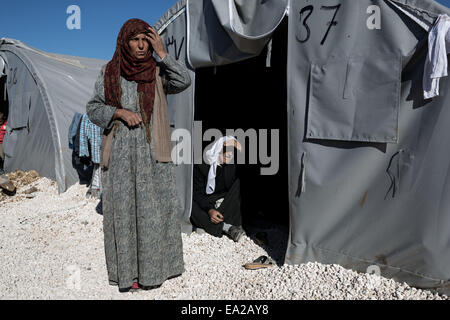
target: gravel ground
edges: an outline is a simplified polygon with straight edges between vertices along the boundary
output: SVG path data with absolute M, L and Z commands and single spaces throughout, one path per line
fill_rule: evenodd
M 202 233 L 183 234 L 184 257 L 186 272 L 181 276 L 165 282 L 160 288 L 136 293 L 119 293 L 118 288 L 108 285 L 103 243 L 102 217 L 99 213 L 99 201 L 85 198 L 87 187 L 75 185 L 62 195 L 58 195 L 56 184 L 44 177 L 17 188 L 17 194 L 13 197 L 0 198 L 0 299 L 142 299 L 173 300 L 186 299 L 204 300 L 271 299 L 275 300 L 308 299 L 416 299 L 437 300 L 449 298 L 374 275 L 358 273 L 338 266 L 313 263 L 295 266 L 277 266 L 267 269 L 250 271 L 243 268 L 244 264 L 261 255 L 269 254 L 278 261 L 282 261 L 285 234 L 278 229 L 266 230 L 272 249 L 267 251 L 246 235 L 237 244 L 226 237 L 218 239 Z M 24 192 L 33 187 L 38 189 L 29 199 Z

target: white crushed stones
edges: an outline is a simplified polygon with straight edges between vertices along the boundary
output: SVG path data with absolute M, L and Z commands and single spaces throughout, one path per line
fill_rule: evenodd
M 284 265 L 262 270 L 245 270 L 242 265 L 268 253 L 245 235 L 238 244 L 225 237 L 218 239 L 204 233 L 183 234 L 184 257 L 186 272 L 181 276 L 167 281 L 158 289 L 133 293 L 119 293 L 118 289 L 108 284 L 103 244 L 102 216 L 96 211 L 98 200 L 85 198 L 86 186 L 75 185 L 62 195 L 58 195 L 56 185 L 46 178 L 42 178 L 18 190 L 16 197 L 19 201 L 4 201 L 0 203 L 0 299 L 144 299 L 171 300 L 188 299 L 205 300 L 270 299 L 274 300 L 315 299 L 449 299 L 426 290 L 421 290 L 376 275 L 364 274 L 345 269 L 337 265 L 326 265 L 318 263 L 309 263 L 297 266 Z M 34 186 L 39 189 L 34 198 L 25 198 L 22 192 Z

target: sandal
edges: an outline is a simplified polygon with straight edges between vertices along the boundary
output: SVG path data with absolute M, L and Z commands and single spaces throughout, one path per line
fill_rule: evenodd
M 130 289 L 129 288 L 129 292 L 134 293 L 139 291 L 140 290 L 140 286 L 137 282 L 133 282 L 133 283 Z
M 132 286 L 131 287 L 123 288 L 119 288 L 119 292 L 122 293 L 135 293 L 141 290 L 140 286 L 137 282 L 133 282 Z
M 274 266 L 274 261 L 268 257 L 266 256 L 261 256 L 255 260 L 252 263 L 248 263 L 244 265 L 244 268 L 250 270 L 255 270 L 264 268 L 268 268 Z

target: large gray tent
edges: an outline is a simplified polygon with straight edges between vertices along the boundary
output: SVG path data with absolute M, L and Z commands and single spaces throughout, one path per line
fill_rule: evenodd
M 286 148 L 280 159 L 286 157 L 286 197 L 288 205 L 290 231 L 285 263 L 296 264 L 312 261 L 334 263 L 363 272 L 378 266 L 382 276 L 406 282 L 416 287 L 431 288 L 450 294 L 450 182 L 449 81 L 441 80 L 441 96 L 424 101 L 422 86 L 428 34 L 439 14 L 450 13 L 448 9 L 431 0 L 265 0 L 179 0 L 156 24 L 166 42 L 168 52 L 190 67 L 194 85 L 184 93 L 170 98 L 172 125 L 177 128 L 185 128 L 195 136 L 192 151 L 200 144 L 194 128 L 194 120 L 211 121 L 222 116 L 222 99 L 227 99 L 228 107 L 234 108 L 233 100 L 238 107 L 236 115 L 251 110 L 256 118 L 268 112 L 276 117 L 281 113 L 285 121 Z M 179 191 L 184 208 L 183 218 L 188 223 L 191 208 L 192 186 L 192 165 L 179 165 L 178 170 Z M 258 71 L 264 69 L 278 68 L 282 73 L 269 73 L 269 79 Z M 270 100 L 271 94 L 279 94 L 284 91 L 285 102 Z M 265 188 L 273 191 L 283 186 L 268 183 Z M 260 96 L 264 96 L 272 104 L 268 109 Z M 242 124 L 228 123 L 232 128 Z M 285 64 L 277 62 L 284 58 Z
M 30 47 L 20 41 L 9 39 L 0 39 L 0 57 L 5 63 L 6 84 L 1 98 L 8 97 L 9 111 L 4 147 L 5 157 L 5 171 L 9 172 L 17 170 L 36 170 L 42 176 L 50 178 L 58 183 L 59 191 L 63 192 L 79 180 L 78 176 L 72 164 L 72 152 L 69 148 L 68 141 L 68 130 L 75 112 L 85 113 L 86 104 L 92 95 L 93 87 L 101 68 L 107 62 L 101 60 L 67 56 L 48 53 Z

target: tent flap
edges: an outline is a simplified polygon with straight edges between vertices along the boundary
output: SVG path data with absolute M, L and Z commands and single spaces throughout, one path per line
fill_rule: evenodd
M 271 34 L 278 26 L 284 17 L 288 3 L 287 0 L 270 1 L 248 0 L 211 0 L 213 4 L 216 14 L 221 24 L 228 34 L 233 40 L 237 47 L 244 51 L 245 45 L 245 39 L 250 40 L 255 40 L 265 38 Z
M 253 0 L 249 1 L 235 0 L 201 0 L 201 1 L 188 1 L 189 62 L 194 68 L 226 64 L 247 59 L 259 55 L 270 39 L 272 33 L 281 22 L 286 13 L 288 0 L 271 0 L 261 1 Z

